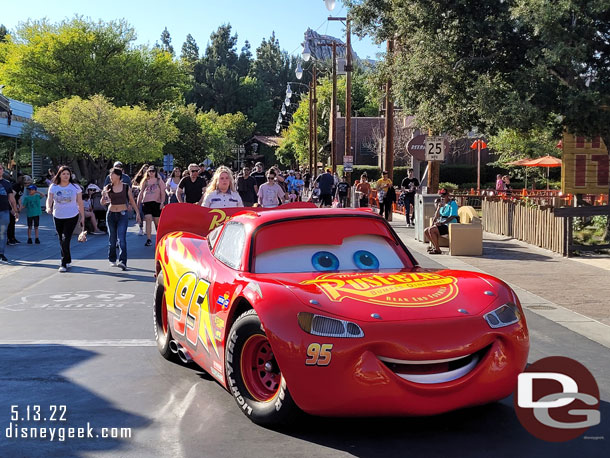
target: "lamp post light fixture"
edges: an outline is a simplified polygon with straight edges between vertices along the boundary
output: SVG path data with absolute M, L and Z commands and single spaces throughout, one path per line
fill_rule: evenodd
M 296 78 L 300 80 L 301 78 L 302 80 L 303 73 L 303 69 L 299 60 L 297 63 L 297 67 L 295 71 Z
M 286 115 L 286 106 L 284 105 L 282 105 L 281 113 L 282 115 Z
M 336 1 L 334 0 L 324 0 L 325 5 L 328 11 L 333 11 L 335 7 Z
M 287 96 L 284 102 L 284 104 L 286 107 L 290 106 L 291 103 L 289 98 Z
M 304 47 L 302 53 L 302 57 L 303 61 L 308 62 L 311 57 L 311 53 L 309 45 L 307 41 L 307 39 L 304 43 Z
M 287 83 L 286 96 L 287 99 L 289 99 L 291 98 L 293 93 L 292 92 L 291 88 L 290 83 Z

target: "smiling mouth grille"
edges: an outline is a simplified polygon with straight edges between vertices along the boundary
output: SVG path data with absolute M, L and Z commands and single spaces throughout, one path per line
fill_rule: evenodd
M 456 358 L 422 361 L 401 360 L 384 357 L 378 357 L 390 370 L 403 379 L 416 383 L 429 384 L 434 384 L 452 381 L 464 376 L 473 370 L 479 361 L 483 358 L 489 347 L 485 348 L 472 354 Z

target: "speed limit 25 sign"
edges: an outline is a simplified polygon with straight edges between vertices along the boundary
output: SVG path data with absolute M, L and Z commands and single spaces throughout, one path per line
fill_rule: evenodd
M 444 161 L 445 157 L 445 141 L 444 137 L 438 136 L 428 136 L 425 141 L 425 161 Z

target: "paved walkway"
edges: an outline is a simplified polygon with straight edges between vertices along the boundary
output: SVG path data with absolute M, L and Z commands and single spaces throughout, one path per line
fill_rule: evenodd
M 575 332 L 610 348 L 610 257 L 574 258 L 565 258 L 549 251 L 537 248 L 514 239 L 484 232 L 483 256 L 449 256 L 447 248 L 443 249 L 443 255 L 431 255 L 426 252 L 427 245 L 414 239 L 414 229 L 405 228 L 404 218 L 394 215 L 394 220 L 391 224 L 403 241 L 416 257 L 423 267 L 440 267 L 480 271 L 496 276 L 510 284 L 516 291 L 524 307 L 528 310 L 560 324 Z

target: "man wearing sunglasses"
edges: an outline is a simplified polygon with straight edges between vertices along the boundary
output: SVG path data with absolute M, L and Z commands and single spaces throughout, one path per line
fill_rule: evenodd
M 202 203 L 204 193 L 207 183 L 205 179 L 199 176 L 199 165 L 193 163 L 188 166 L 189 175 L 183 178 L 178 185 L 176 195 L 178 202 L 183 202 L 201 205 Z

